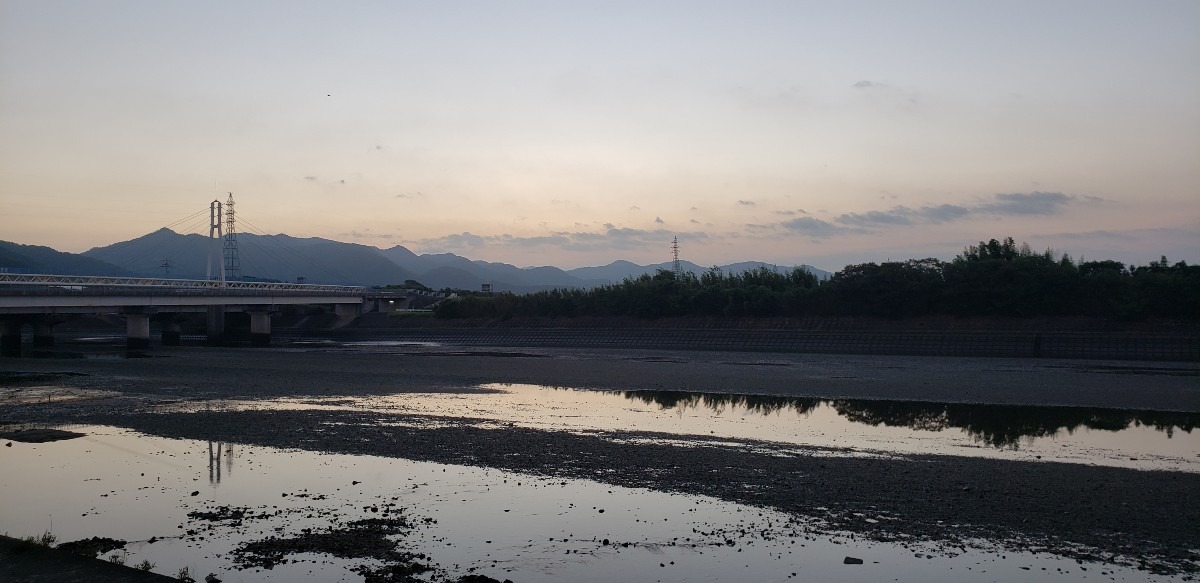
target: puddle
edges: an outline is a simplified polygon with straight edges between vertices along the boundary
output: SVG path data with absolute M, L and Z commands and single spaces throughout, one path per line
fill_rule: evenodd
M 320 545 L 329 529 L 341 533 L 368 525 L 392 525 L 375 533 L 395 543 L 396 552 L 415 557 L 432 568 L 422 579 L 451 580 L 472 573 L 516 581 L 710 581 L 749 580 L 876 581 L 960 581 L 1169 580 L 1132 569 L 1069 560 L 1042 553 L 1019 553 L 955 547 L 924 547 L 866 542 L 849 535 L 816 534 L 813 520 L 708 498 L 610 486 L 584 480 L 551 479 L 501 471 L 370 456 L 337 455 L 211 442 L 158 438 L 109 427 L 70 427 L 88 436 L 71 440 L 0 448 L 0 487 L 6 494 L 0 509 L 0 530 L 19 537 L 50 531 L 62 542 L 101 536 L 126 541 L 127 564 L 151 561 L 156 572 L 174 576 L 183 566 L 199 579 L 209 572 L 226 581 L 360 581 L 353 567 L 380 567 L 379 559 L 339 558 Z M 260 565 L 238 570 L 250 542 L 303 540 L 296 553 L 278 555 L 269 570 Z M 848 556 L 864 564 L 846 564 Z
M 603 431 L 641 431 L 662 433 L 665 442 L 673 435 L 703 436 L 714 440 L 747 439 L 829 450 L 830 454 L 867 456 L 933 454 L 1089 464 L 1132 468 L 1200 472 L 1200 418 L 1197 414 L 1065 407 L 1044 407 L 859 400 L 832 400 L 764 396 L 652 391 L 609 392 L 535 386 L 491 384 L 482 386 L 484 393 L 408 393 L 383 396 L 320 398 L 291 398 L 262 401 L 221 401 L 170 405 L 170 410 L 222 409 L 227 410 L 283 409 L 315 409 L 369 411 L 389 414 L 478 418 L 504 425 L 580 432 Z

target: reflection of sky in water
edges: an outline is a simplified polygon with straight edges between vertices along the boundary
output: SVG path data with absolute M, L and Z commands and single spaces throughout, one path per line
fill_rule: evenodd
M 298 534 L 299 530 L 380 515 L 363 508 L 393 502 L 415 520 L 435 519 L 402 539 L 406 548 L 426 553 L 457 577 L 473 567 L 490 576 L 518 581 L 671 581 L 788 580 L 791 573 L 812 581 L 1072 581 L 1109 573 L 1117 582 L 1154 580 L 1140 571 L 1077 563 L 1043 554 L 908 548 L 806 533 L 804 519 L 707 498 L 616 487 L 582 480 L 547 479 L 500 471 L 367 456 L 337 455 L 151 437 L 108 427 L 71 427 L 90 435 L 81 439 L 0 448 L 0 487 L 6 494 L 0 509 L 0 530 L 19 537 L 51 530 L 62 542 L 98 535 L 129 540 L 129 564 L 145 559 L 157 564 L 156 572 L 174 575 L 183 565 L 202 577 L 210 572 L 227 581 L 303 581 L 360 580 L 344 569 L 348 562 L 317 554 L 306 557 L 318 561 L 280 565 L 269 571 L 232 571 L 227 553 L 243 541 Z M 280 513 L 275 517 L 207 530 L 209 522 L 188 519 L 188 513 L 222 506 L 249 507 L 253 514 Z M 863 558 L 865 565 L 843 566 L 844 556 Z M 631 546 L 602 545 L 604 538 Z
M 483 419 L 503 424 L 575 431 L 644 431 L 725 439 L 753 439 L 800 446 L 835 448 L 848 455 L 907 454 L 925 453 L 1081 463 L 1149 469 L 1173 469 L 1200 473 L 1200 431 L 1192 431 L 1200 419 L 1195 414 L 1143 412 L 1063 407 L 1039 407 L 797 398 L 656 391 L 607 392 L 523 385 L 485 384 L 490 393 L 408 393 L 380 396 L 209 403 L 215 408 L 327 408 Z

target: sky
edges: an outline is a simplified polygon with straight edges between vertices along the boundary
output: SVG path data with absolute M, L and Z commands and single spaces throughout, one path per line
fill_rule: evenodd
M 580 267 L 625 259 L 644 264 L 671 260 L 671 239 L 678 237 L 681 258 L 705 265 L 751 260 L 836 270 L 847 264 L 957 255 L 967 244 L 1005 236 L 1084 259 L 1200 261 L 1200 1 L 728 1 L 492 2 L 110 1 L 0 0 L 0 239 L 79 252 L 164 228 L 208 234 L 208 202 L 234 193 L 240 231 L 288 234 L 532 266 Z

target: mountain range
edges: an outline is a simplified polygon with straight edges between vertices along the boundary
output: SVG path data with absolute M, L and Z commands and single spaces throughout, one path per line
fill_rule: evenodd
M 374 286 L 404 283 L 410 279 L 434 289 L 448 288 L 477 290 L 487 282 L 497 291 L 529 292 L 555 288 L 587 288 L 615 283 L 625 279 L 672 268 L 671 262 L 643 265 L 621 260 L 602 266 L 565 270 L 551 266 L 521 268 L 509 264 L 469 259 L 452 253 L 416 254 L 401 245 L 385 249 L 318 238 L 298 238 L 285 235 L 259 235 L 241 232 L 236 239 L 241 273 L 245 278 Z M 50 248 L 0 241 L 0 272 L 50 273 L 68 275 L 94 275 L 190 278 L 204 279 L 209 273 L 210 239 L 199 234 L 180 234 L 165 228 L 131 240 L 89 250 L 81 254 L 60 252 Z M 719 266 L 727 275 L 761 267 L 791 269 L 760 262 L 744 262 Z M 682 269 L 699 275 L 711 269 L 681 260 Z M 799 266 L 824 280 L 830 273 L 807 265 Z M 223 249 L 212 250 L 217 264 L 223 258 Z

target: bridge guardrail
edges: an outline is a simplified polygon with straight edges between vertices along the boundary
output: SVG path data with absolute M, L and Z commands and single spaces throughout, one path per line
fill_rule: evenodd
M 0 273 L 0 292 L 10 292 L 33 291 L 40 294 L 53 293 L 93 293 L 117 290 L 126 294 L 142 291 L 157 293 L 173 291 L 181 295 L 217 295 L 234 291 L 240 295 L 299 294 L 362 296 L 366 294 L 366 288 L 354 286 L 230 281 L 127 277 L 84 276 L 41 274 L 16 274 Z

